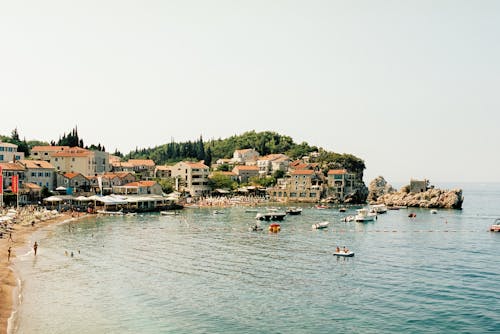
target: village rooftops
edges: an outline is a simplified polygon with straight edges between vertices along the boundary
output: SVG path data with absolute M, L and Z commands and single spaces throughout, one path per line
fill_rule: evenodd
M 308 169 L 304 169 L 300 170 L 296 169 L 297 170 L 292 170 L 290 174 L 293 175 L 314 175 L 315 173 L 315 171 Z
M 69 146 L 57 146 L 46 145 L 42 146 L 35 146 L 30 150 L 33 152 L 56 152 L 67 150 L 71 149 L 70 148 Z
M 132 166 L 140 166 L 153 167 L 155 166 L 155 162 L 153 160 L 149 159 L 129 159 L 128 162 Z
M 16 163 L 0 163 L 0 168 L 1 166 L 4 171 L 8 170 L 11 171 L 24 171 L 25 169 L 24 167 Z
M 337 169 L 333 170 L 330 170 L 328 171 L 328 175 L 340 175 L 347 174 L 347 170 L 343 169 Z
M 200 162 L 185 162 L 190 168 L 199 169 L 208 169 L 209 167 L 204 164 Z
M 86 178 L 85 176 L 80 173 L 66 173 L 65 172 L 64 177 L 68 179 L 72 179 L 78 176 L 82 176 L 82 177 Z
M 73 148 L 66 150 L 57 152 L 52 155 L 54 157 L 87 157 L 91 155 L 91 151 L 85 149 L 79 148 Z
M 53 169 L 54 167 L 53 165 L 46 161 L 40 160 L 19 160 L 18 162 L 26 167 L 26 168 L 31 169 Z
M 154 181 L 135 181 L 137 182 L 133 182 L 126 184 L 125 183 L 125 187 L 150 187 L 156 184 L 158 182 Z
M 259 171 L 259 167 L 257 166 L 239 165 L 233 168 L 235 169 L 232 170 L 245 171 Z

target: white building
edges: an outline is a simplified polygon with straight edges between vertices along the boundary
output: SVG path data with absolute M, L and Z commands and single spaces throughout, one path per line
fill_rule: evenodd
M 2 142 L 0 142 L 0 162 L 11 162 L 19 160 L 24 159 L 24 152 L 18 152 L 17 150 L 18 146 L 14 144 Z

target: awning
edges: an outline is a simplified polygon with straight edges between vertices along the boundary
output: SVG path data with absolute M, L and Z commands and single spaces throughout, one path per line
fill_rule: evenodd
M 63 199 L 59 197 L 55 196 L 52 196 L 48 197 L 44 199 L 43 200 L 47 202 L 59 202 L 63 201 Z

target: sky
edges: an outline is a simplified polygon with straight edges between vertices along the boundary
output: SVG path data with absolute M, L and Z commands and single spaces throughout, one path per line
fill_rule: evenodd
M 334 152 L 355 154 L 366 162 L 365 183 L 382 174 L 390 183 L 427 178 L 432 182 L 500 182 L 500 130 L 500 1 L 421 0 L 409 1 L 316 1 L 158 0 L 14 1 L 0 0 L 0 134 L 7 135 L 16 127 L 22 138 L 52 141 L 77 126 L 80 137 L 89 145 L 100 143 L 109 151 L 127 153 L 135 148 L 152 147 L 172 141 L 224 138 L 251 130 L 276 132 Z

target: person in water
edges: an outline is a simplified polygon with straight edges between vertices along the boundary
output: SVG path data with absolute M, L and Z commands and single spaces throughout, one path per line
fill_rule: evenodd
M 336 252 L 339 253 L 340 251 L 340 249 L 338 245 L 336 248 Z
M 36 241 L 35 242 L 33 246 L 35 257 L 37 255 L 37 251 L 38 245 Z

